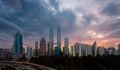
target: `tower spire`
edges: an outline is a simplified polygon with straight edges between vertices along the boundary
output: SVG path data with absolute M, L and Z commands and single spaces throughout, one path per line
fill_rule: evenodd
M 54 40 L 53 29 L 54 28 L 50 27 L 50 32 L 49 41 L 48 54 L 49 56 L 53 55 L 53 50 Z
M 58 26 L 57 35 L 57 47 L 60 47 L 61 50 L 61 31 L 60 26 Z

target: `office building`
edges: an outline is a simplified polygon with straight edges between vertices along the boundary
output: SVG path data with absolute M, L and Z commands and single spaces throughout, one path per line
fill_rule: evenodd
M 118 44 L 118 53 L 116 54 L 120 55 L 120 44 Z
M 40 39 L 40 44 L 39 55 L 42 56 L 46 56 L 46 40 L 43 36 L 41 40 Z
M 60 47 L 60 52 L 61 50 L 61 30 L 59 25 L 57 32 L 57 47 Z
M 64 40 L 64 45 L 63 54 L 65 55 L 69 55 L 69 40 L 66 36 Z
M 95 41 L 92 46 L 92 56 L 96 56 L 97 54 L 97 49 L 96 46 L 97 48 L 97 43 Z
M 52 56 L 54 52 L 53 50 L 54 46 L 54 36 L 52 27 L 50 27 L 50 33 L 48 45 L 48 56 Z
M 14 36 L 14 42 L 13 49 L 13 53 L 22 54 L 23 52 L 23 47 L 22 36 L 20 32 L 17 32 Z
M 34 52 L 35 56 L 38 56 L 38 41 L 35 42 L 35 47 Z
M 97 54 L 101 56 L 103 56 L 105 53 L 105 48 L 103 47 L 98 47 L 97 50 Z

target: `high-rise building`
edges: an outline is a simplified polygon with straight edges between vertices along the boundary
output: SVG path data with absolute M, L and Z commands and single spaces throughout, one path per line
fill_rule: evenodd
M 97 47 L 96 49 L 97 44 L 98 43 L 94 42 L 92 48 L 92 56 L 96 56 L 97 54 Z
M 116 49 L 113 47 L 109 47 L 107 51 L 108 51 L 108 55 L 118 55 L 116 53 Z
M 23 51 L 23 47 L 22 36 L 20 32 L 17 32 L 14 36 L 14 44 L 13 49 L 13 53 L 21 54 Z
M 52 56 L 54 51 L 53 52 L 54 43 L 54 39 L 53 30 L 51 26 L 50 29 L 50 33 L 48 45 L 48 56 Z
M 55 47 L 55 56 L 58 56 L 62 54 L 60 54 L 61 52 L 60 47 Z
M 71 55 L 74 56 L 80 56 L 78 57 L 85 56 L 92 55 L 92 46 L 87 44 L 77 43 L 75 43 L 75 45 L 71 47 Z
M 44 37 L 42 37 L 42 39 L 40 41 L 40 48 L 39 55 L 41 56 L 45 56 L 46 54 L 46 41 Z
M 80 43 L 75 43 L 74 48 L 75 46 L 75 56 L 82 56 L 82 47 Z
M 120 43 L 118 46 L 118 55 L 120 55 Z
M 59 46 L 61 51 L 61 30 L 59 25 L 57 32 L 57 46 L 58 48 Z
M 35 56 L 38 56 L 38 41 L 36 41 L 35 44 Z
M 32 47 L 27 46 L 27 56 L 29 57 L 33 56 L 33 51 Z
M 75 46 L 71 46 L 71 56 L 75 56 Z
M 103 47 L 98 47 L 97 50 L 97 54 L 100 54 L 98 55 L 103 56 L 105 53 L 105 48 Z
M 64 55 L 68 55 L 69 53 L 69 47 L 68 49 L 69 45 L 69 39 L 66 37 L 65 36 L 64 43 L 64 49 L 63 53 Z

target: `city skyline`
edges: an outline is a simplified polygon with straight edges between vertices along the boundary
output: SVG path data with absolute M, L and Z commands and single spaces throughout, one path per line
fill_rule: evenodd
M 98 46 L 110 47 L 114 47 L 116 48 L 120 42 L 120 28 L 119 30 L 120 22 L 120 11 L 119 7 L 120 5 L 120 1 L 118 0 L 108 0 L 110 1 L 102 0 L 90 0 L 92 1 L 86 0 L 85 1 L 79 0 L 57 0 L 59 1 L 54 0 L 48 1 L 50 0 L 11 0 L 13 1 L 5 0 L 0 0 L 0 9 L 1 7 L 0 14 L 0 48 L 12 48 L 14 40 L 14 34 L 18 31 L 20 31 L 22 33 L 23 37 L 23 44 L 24 46 L 28 46 L 35 47 L 34 43 L 36 42 L 34 41 L 39 41 L 42 37 L 46 37 L 45 38 L 48 43 L 49 39 L 50 28 L 52 25 L 54 38 L 54 43 L 57 43 L 57 29 L 60 24 L 61 30 L 61 38 L 62 48 L 64 45 L 64 38 L 67 37 L 69 38 L 69 46 L 71 46 L 75 44 L 77 42 L 89 44 L 91 45 L 96 41 Z

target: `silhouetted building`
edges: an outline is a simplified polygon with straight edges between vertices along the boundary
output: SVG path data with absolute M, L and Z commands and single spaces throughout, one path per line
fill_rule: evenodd
M 97 43 L 95 42 L 94 41 L 92 48 L 92 56 L 96 56 L 97 54 L 97 49 L 96 46 L 97 48 Z
M 55 47 L 55 56 L 57 56 L 61 55 L 61 51 L 60 47 Z
M 12 54 L 10 50 L 11 49 L 1 49 L 0 47 L 0 59 L 11 59 L 12 58 Z
M 33 56 L 33 51 L 32 47 L 27 46 L 27 56 L 29 57 Z
M 116 49 L 114 47 L 110 47 L 109 49 L 108 47 L 108 55 L 117 55 Z
M 60 27 L 59 25 L 57 32 L 57 47 L 59 47 L 61 52 L 61 31 Z
M 71 47 L 71 55 L 74 56 L 80 56 L 78 57 L 82 56 L 85 56 L 92 55 L 92 46 L 87 44 L 75 43 L 75 45 Z
M 75 43 L 74 48 L 75 46 L 75 56 L 81 56 L 82 54 L 81 55 L 82 50 L 82 46 L 81 48 L 80 43 Z
M 44 37 L 42 37 L 42 39 L 40 41 L 40 48 L 39 55 L 41 56 L 45 56 L 46 54 L 46 41 Z
M 34 52 L 35 56 L 38 56 L 38 41 L 35 42 L 35 47 Z
M 118 55 L 120 55 L 120 43 L 118 46 Z
M 103 47 L 98 47 L 97 50 L 97 54 L 101 56 L 103 56 L 105 53 L 105 48 Z
M 75 56 L 75 46 L 71 46 L 71 56 Z
M 53 30 L 51 26 L 50 29 L 50 33 L 48 45 L 48 56 L 52 56 L 54 52 L 53 50 L 54 44 L 54 39 Z
M 87 45 L 86 43 L 86 56 L 90 56 L 88 55 L 92 56 L 92 46 L 91 45 Z
M 23 47 L 22 36 L 20 32 L 17 32 L 14 36 L 14 40 L 13 53 L 22 54 L 23 50 Z

